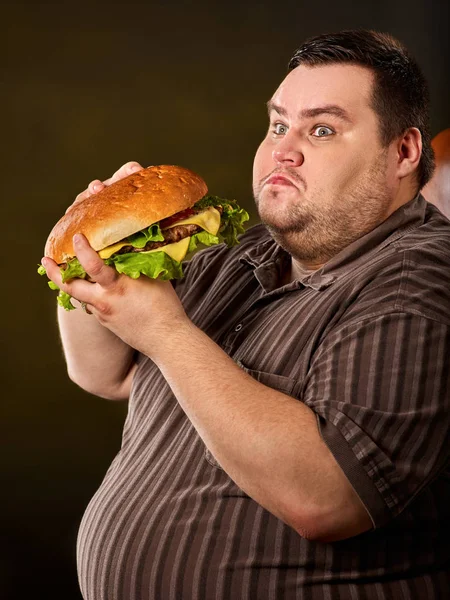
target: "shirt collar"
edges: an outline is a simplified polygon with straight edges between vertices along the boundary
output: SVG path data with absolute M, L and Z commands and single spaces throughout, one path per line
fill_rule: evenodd
M 341 276 L 345 274 L 361 260 L 367 260 L 368 256 L 395 242 L 407 233 L 423 224 L 428 203 L 420 193 L 411 200 L 399 208 L 383 222 L 374 229 L 346 247 L 319 269 L 293 282 L 289 286 L 295 288 L 306 286 L 318 290 L 326 289 Z M 269 237 L 249 250 L 240 258 L 241 262 L 245 263 L 255 270 L 255 275 L 264 287 L 274 289 L 277 273 L 282 271 L 288 264 L 291 256 L 277 244 L 273 239 Z

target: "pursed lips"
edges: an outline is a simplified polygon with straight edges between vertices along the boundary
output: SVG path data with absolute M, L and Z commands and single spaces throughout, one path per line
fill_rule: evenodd
M 279 185 L 288 185 L 296 187 L 294 183 L 290 180 L 284 176 L 277 174 L 272 176 L 265 182 L 265 186 L 266 184 Z

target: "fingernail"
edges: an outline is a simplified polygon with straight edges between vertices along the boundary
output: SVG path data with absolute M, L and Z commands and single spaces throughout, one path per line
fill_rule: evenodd
M 94 184 L 93 189 L 94 192 L 98 192 L 104 187 L 100 184 Z
M 79 245 L 82 244 L 83 241 L 82 236 L 81 234 L 75 234 L 73 237 L 73 242 L 75 245 Z
M 48 261 L 44 256 L 41 260 L 41 264 L 45 267 L 47 267 L 49 263 L 48 262 Z

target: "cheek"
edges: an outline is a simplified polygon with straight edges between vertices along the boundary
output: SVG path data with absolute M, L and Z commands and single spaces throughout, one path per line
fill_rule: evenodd
M 269 171 L 272 167 L 271 162 L 271 151 L 267 147 L 267 146 L 264 140 L 258 148 L 256 152 L 253 164 L 253 181 L 254 185 L 260 181 Z
M 346 160 L 344 164 L 340 163 L 339 168 L 333 168 L 334 172 L 332 176 L 334 186 L 336 190 L 344 190 L 355 185 L 367 171 L 369 166 L 363 157 L 355 155 L 351 160 Z

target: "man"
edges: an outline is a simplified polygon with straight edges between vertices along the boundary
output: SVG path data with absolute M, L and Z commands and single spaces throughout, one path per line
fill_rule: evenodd
M 77 257 L 96 283 L 77 280 L 63 286 L 56 264 L 45 261 L 50 279 L 87 306 L 91 313 L 59 311 L 59 323 L 70 377 L 84 389 L 110 399 L 130 399 L 122 446 L 85 515 L 79 532 L 78 561 L 80 584 L 85 600 L 296 599 L 441 599 L 450 595 L 450 553 L 444 528 L 449 522 L 450 492 L 449 479 L 450 223 L 418 193 L 433 173 L 424 77 L 405 49 L 390 36 L 367 31 L 351 31 L 310 39 L 295 53 L 289 72 L 269 102 L 269 129 L 255 156 L 254 197 L 262 223 L 247 231 L 237 248 L 213 247 L 200 253 L 187 265 L 185 278 L 176 284 L 123 277 L 104 265 L 82 236 L 76 243 Z M 141 166 L 130 162 L 111 178 L 118 179 Z M 96 180 L 77 202 L 105 185 Z

